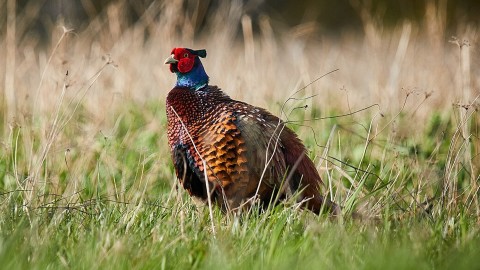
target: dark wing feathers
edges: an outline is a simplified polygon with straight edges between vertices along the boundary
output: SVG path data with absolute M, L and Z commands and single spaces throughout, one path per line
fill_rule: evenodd
M 207 195 L 205 187 L 201 173 L 199 168 L 194 165 L 193 157 L 190 156 L 189 153 L 184 145 L 177 145 L 173 151 L 173 158 L 175 170 L 177 178 L 184 189 L 188 191 L 190 195 L 200 198 L 203 200 L 207 200 Z

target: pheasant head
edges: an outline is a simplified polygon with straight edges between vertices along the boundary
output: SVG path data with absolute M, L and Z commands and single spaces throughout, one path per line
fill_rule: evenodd
M 165 60 L 165 64 L 169 64 L 171 72 L 176 74 L 177 78 L 176 87 L 183 87 L 188 88 L 192 90 L 197 90 L 202 88 L 208 84 L 209 78 L 205 71 L 203 66 L 200 60 L 200 57 L 205 58 L 207 53 L 206 54 L 206 50 L 194 50 L 186 48 L 174 48 L 172 51 L 170 56 Z

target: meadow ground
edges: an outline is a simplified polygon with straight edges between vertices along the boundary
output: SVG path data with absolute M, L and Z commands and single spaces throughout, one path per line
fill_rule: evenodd
M 21 29 L 29 23 L 29 14 L 15 18 L 17 33 L 2 36 L 0 49 L 6 60 L 0 67 L 0 85 L 5 86 L 0 107 L 3 116 L 0 120 L 0 267 L 6 269 L 131 269 L 169 268 L 184 269 L 222 268 L 241 269 L 261 268 L 268 269 L 377 269 L 476 269 L 480 252 L 479 220 L 479 134 L 478 103 L 480 83 L 477 29 L 469 25 L 458 29 L 459 39 L 448 38 L 438 22 L 432 19 L 429 25 L 402 24 L 388 31 L 365 20 L 365 35 L 344 34 L 333 38 L 313 38 L 311 24 L 281 31 L 273 30 L 268 18 L 261 18 L 259 33 L 252 34 L 250 19 L 233 12 L 216 14 L 209 29 L 215 36 L 196 36 L 187 18 L 167 16 L 178 13 L 178 5 L 168 4 L 153 8 L 135 25 L 127 27 L 115 19 L 115 5 L 111 12 L 92 21 L 86 29 L 79 32 L 53 24 L 47 46 L 39 46 L 36 36 L 20 35 Z M 212 83 L 218 85 L 232 97 L 266 108 L 289 123 L 306 144 L 325 182 L 325 193 L 344 207 L 344 218 L 335 219 L 299 211 L 294 203 L 287 202 L 262 214 L 243 213 L 238 219 L 215 210 L 211 221 L 208 208 L 196 205 L 182 189 L 177 188 L 166 139 L 165 98 L 175 79 L 163 62 L 172 47 L 207 48 L 208 57 L 203 61 Z M 352 210 L 361 213 L 363 220 L 351 220 Z M 241 21 L 241 36 L 237 34 L 237 21 Z

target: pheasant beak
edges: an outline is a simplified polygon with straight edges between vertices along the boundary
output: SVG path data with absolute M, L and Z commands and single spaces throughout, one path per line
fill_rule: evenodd
M 173 64 L 178 62 L 179 61 L 174 58 L 174 54 L 171 55 L 165 60 L 165 64 Z

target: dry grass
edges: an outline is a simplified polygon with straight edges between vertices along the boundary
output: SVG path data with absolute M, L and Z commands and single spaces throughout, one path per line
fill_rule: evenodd
M 300 100 L 288 101 L 283 117 L 308 126 L 293 126 L 311 149 L 331 196 L 350 210 L 359 209 L 368 216 L 380 216 L 388 232 L 392 220 L 411 220 L 426 215 L 433 220 L 439 219 L 439 228 L 443 236 L 471 238 L 479 232 L 471 227 L 480 212 L 478 193 L 479 147 L 477 114 L 480 83 L 479 68 L 478 27 L 469 25 L 458 28 L 458 39 L 451 39 L 442 29 L 443 17 L 429 8 L 426 15 L 431 17 L 424 26 L 406 22 L 394 29 L 385 29 L 364 16 L 365 35 L 346 33 L 336 38 L 312 36 L 310 23 L 291 29 L 275 29 L 267 17 L 260 18 L 260 32 L 253 33 L 250 18 L 235 4 L 222 6 L 211 18 L 203 35 L 196 33 L 197 26 L 181 9 L 181 2 L 154 3 L 136 24 L 129 27 L 118 17 L 125 12 L 123 4 L 112 4 L 105 14 L 92 20 L 85 30 L 78 31 L 59 24 L 51 26 L 51 41 L 43 47 L 36 38 L 24 33 L 33 13 L 22 13 L 12 19 L 9 14 L 0 42 L 0 49 L 6 60 L 0 67 L 0 85 L 5 86 L 0 109 L 3 114 L 0 130 L 4 135 L 1 141 L 0 169 L 2 197 L 7 203 L 0 207 L 4 221 L 14 205 L 15 211 L 24 212 L 33 225 L 37 209 L 54 209 L 52 214 L 58 222 L 65 219 L 69 211 L 100 212 L 107 209 L 97 203 L 122 202 L 122 215 L 114 221 L 125 225 L 126 231 L 140 229 L 138 216 L 148 216 L 145 209 L 152 200 L 159 200 L 161 205 L 173 206 L 173 219 L 179 219 L 181 239 L 197 224 L 194 218 L 203 215 L 186 209 L 191 205 L 172 188 L 174 180 L 165 134 L 164 100 L 175 79 L 163 62 L 173 47 L 207 48 L 208 57 L 203 61 L 212 83 L 218 85 L 232 97 L 266 108 L 279 116 L 284 101 L 299 89 L 332 70 L 340 69 L 322 78 L 294 96 Z M 238 236 L 244 228 L 235 221 L 227 225 L 217 216 L 216 225 L 224 228 Z M 307 119 L 345 114 L 349 116 L 311 121 Z M 7 1 L 7 9 L 12 10 L 12 1 Z M 370 109 L 351 113 L 374 104 Z M 181 240 L 172 238 L 171 246 Z

